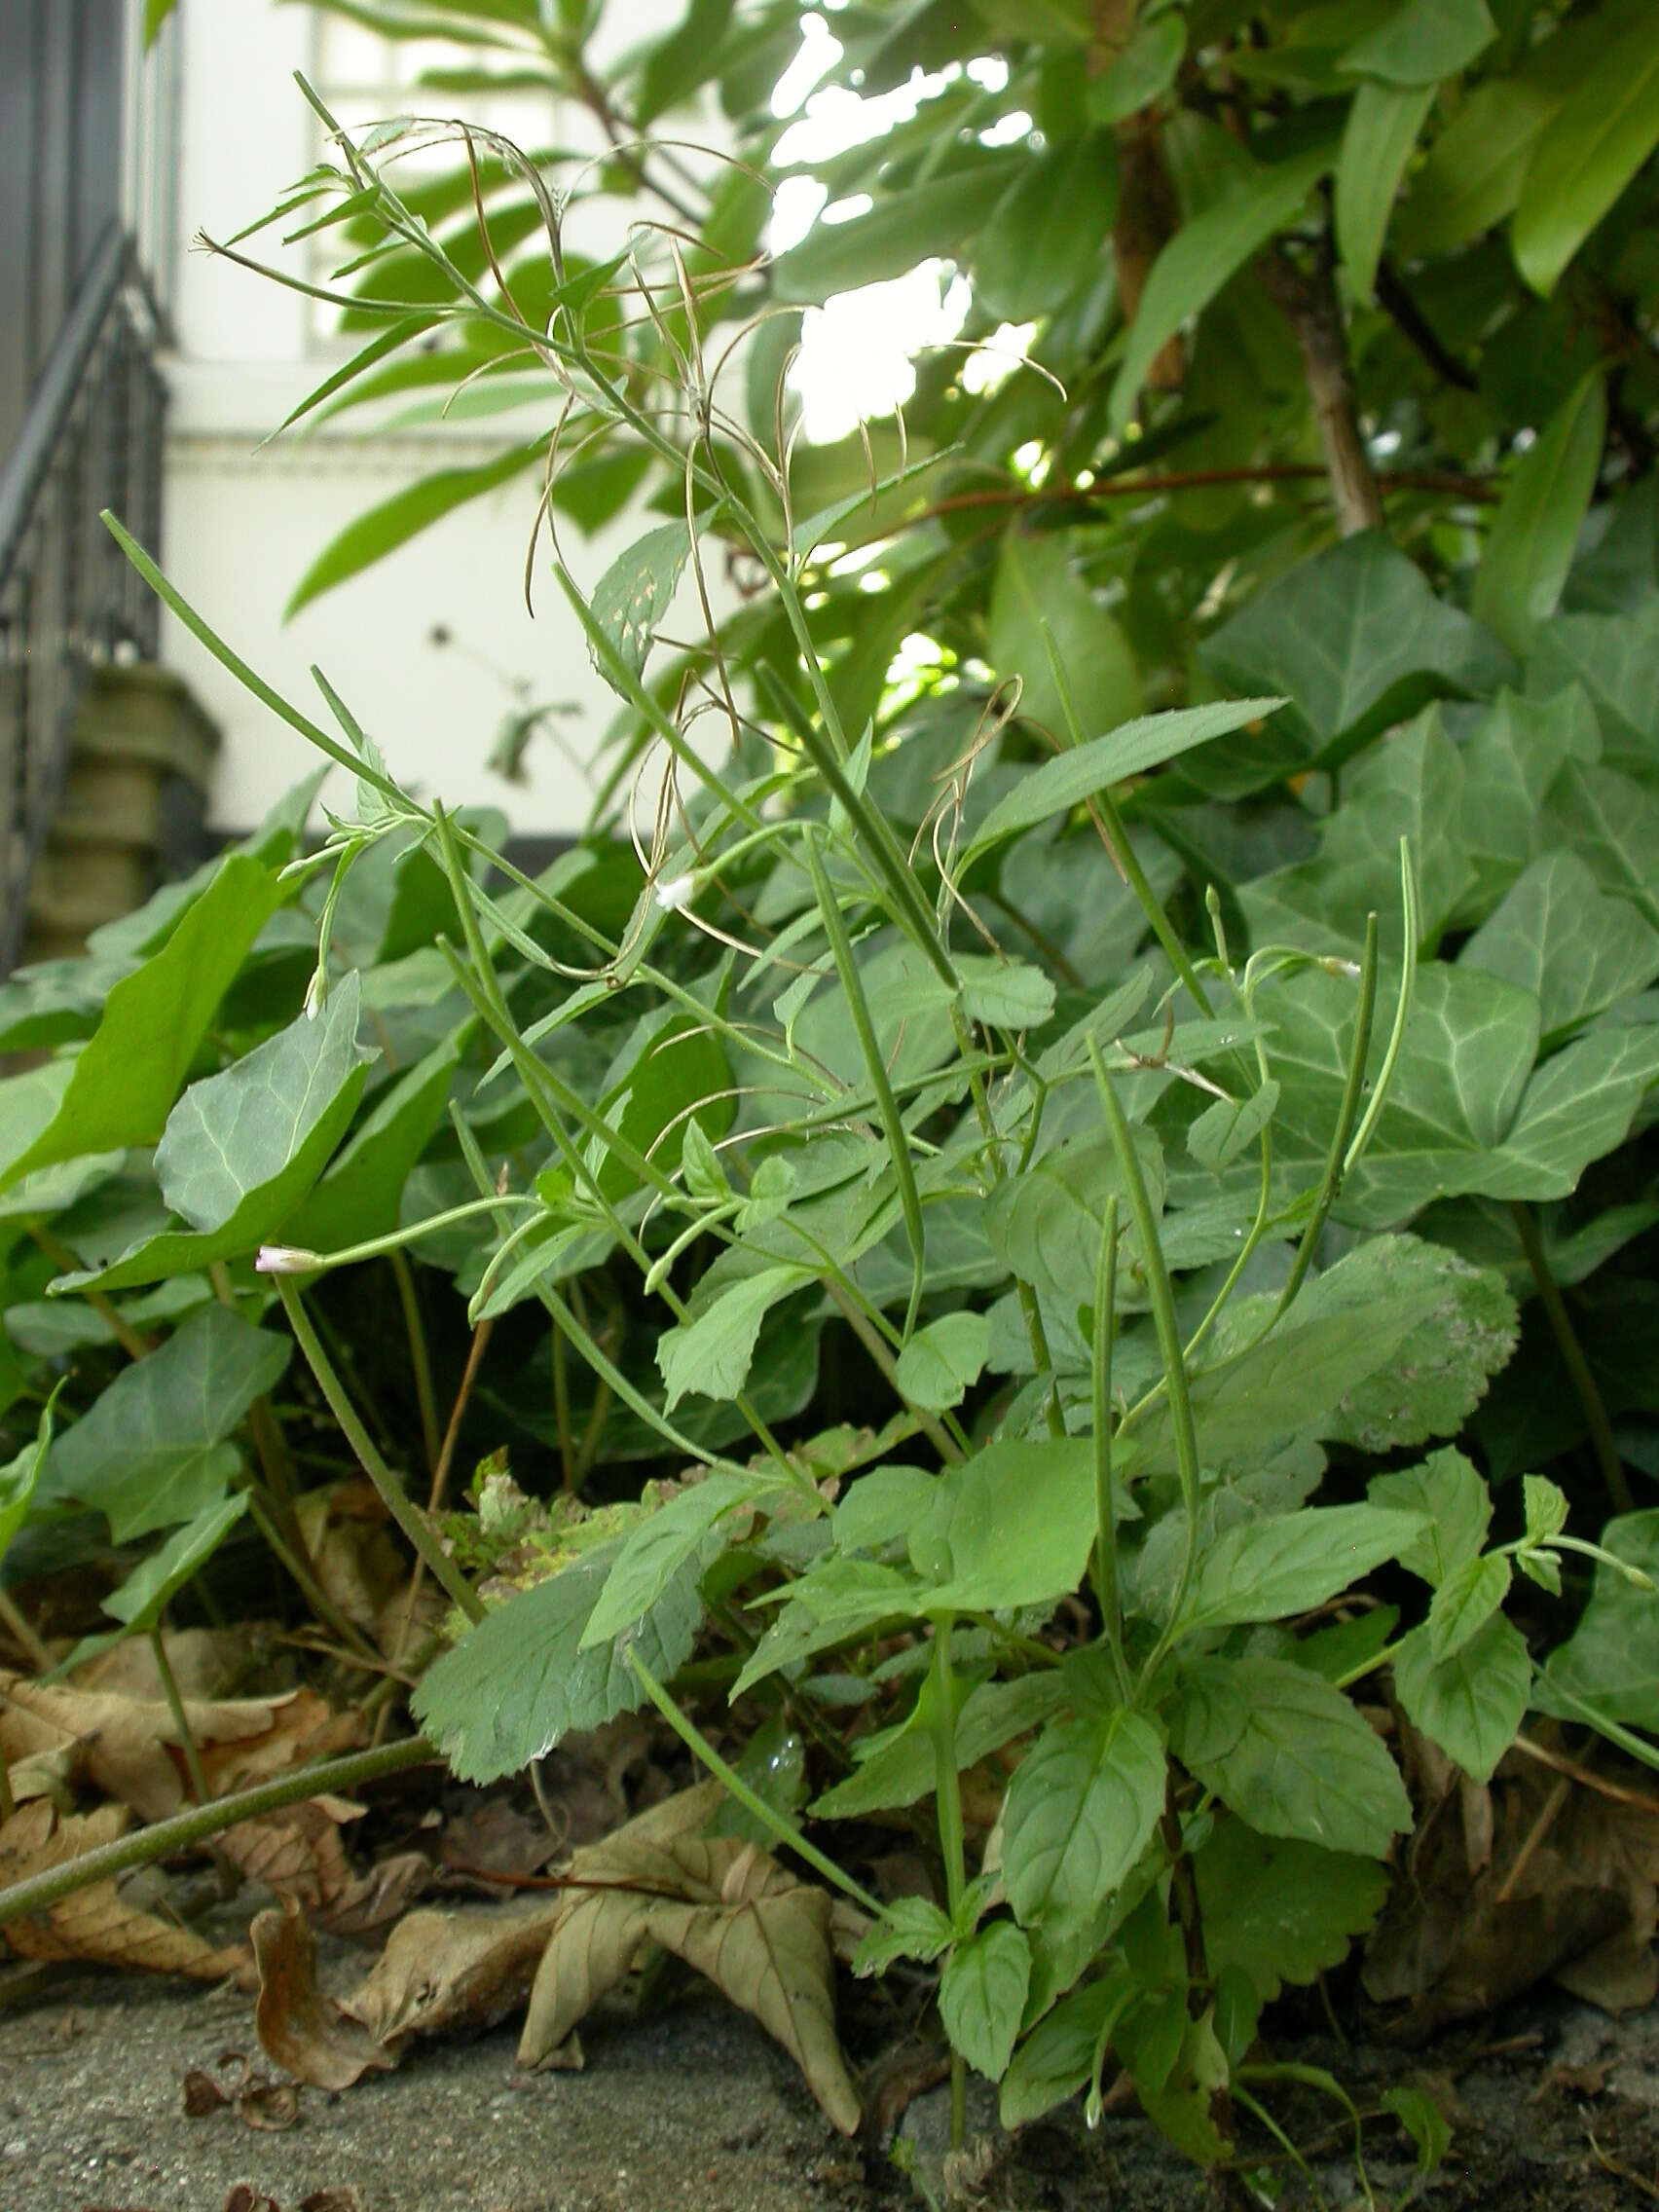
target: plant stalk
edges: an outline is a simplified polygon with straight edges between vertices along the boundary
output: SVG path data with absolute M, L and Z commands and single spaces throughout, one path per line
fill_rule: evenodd
M 957 1758 L 953 1673 L 949 1648 L 955 1618 L 947 1613 L 935 1619 L 932 1672 L 934 1695 L 933 1737 L 935 1754 L 937 1822 L 945 1878 L 947 1909 L 954 1926 L 966 1888 L 965 1837 Z M 952 2048 L 950 2055 L 950 2146 L 960 2152 L 966 2140 L 966 2065 L 961 2053 Z
M 439 1755 L 428 1741 L 418 1737 L 380 1749 L 316 1763 L 140 1828 L 0 1891 L 0 1927 L 26 1914 L 41 1912 L 76 1891 L 204 1842 L 244 1821 L 320 1796 L 350 1791 L 388 1775 L 436 1761 Z
M 1530 1206 L 1516 1200 L 1509 1209 L 1554 1341 L 1577 1398 L 1604 1483 L 1615 1514 L 1633 1512 L 1635 1502 L 1606 1407 L 1555 1278 Z

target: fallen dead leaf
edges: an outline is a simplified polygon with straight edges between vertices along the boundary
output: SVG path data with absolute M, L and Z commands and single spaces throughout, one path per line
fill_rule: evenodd
M 753 1841 L 701 1834 L 721 1798 L 718 1784 L 705 1784 L 652 1807 L 601 1843 L 576 1851 L 561 1887 L 532 1904 L 414 1913 L 401 1923 L 363 1986 L 338 2006 L 316 1992 L 311 1936 L 297 1915 L 261 1914 L 252 1931 L 263 1980 L 256 2021 L 265 2050 L 302 2080 L 326 2087 L 344 2087 L 374 2064 L 389 2065 L 413 2037 L 490 2024 L 529 2000 L 518 2062 L 532 2067 L 554 2063 L 593 2006 L 624 1979 L 653 1945 L 674 1952 L 760 2022 L 800 2067 L 827 2117 L 846 2134 L 857 2130 L 861 2106 L 835 2038 L 830 1899 L 826 1892 L 793 1876 Z
M 190 1931 L 130 1903 L 113 1878 L 72 1893 L 45 1910 L 8 1922 L 3 1934 L 18 1956 L 40 1961 L 85 1961 L 213 1980 L 243 1971 L 248 1956 L 240 1946 L 215 1949 Z M 0 1887 L 6 1887 L 116 1839 L 129 1824 L 127 1808 L 111 1804 L 85 1816 L 61 1816 L 43 1799 L 21 1809 L 0 1826 Z
M 244 2124 L 259 2131 L 284 2131 L 297 2124 L 299 2118 L 298 2092 L 292 2083 L 261 2080 L 249 2084 L 237 2100 L 237 2110 Z
M 209 1701 L 225 1697 L 251 1678 L 264 1662 L 277 1632 L 276 1623 L 248 1622 L 224 1627 L 166 1630 L 163 1640 L 168 1664 L 184 1698 Z M 165 1692 L 148 1637 L 129 1637 L 81 1663 L 64 1677 L 68 1684 L 83 1691 L 116 1694 L 151 1703 L 165 1700 Z
M 1616 2012 L 1651 2003 L 1659 1983 L 1652 1943 L 1659 1921 L 1659 1822 L 1638 1805 L 1622 1803 L 1515 1752 L 1508 1753 L 1487 1788 L 1474 1784 L 1404 1721 L 1398 1741 L 1417 1814 L 1417 1825 L 1384 1911 L 1366 1945 L 1363 1985 L 1374 2003 L 1400 2008 L 1384 2024 L 1398 2041 L 1419 2042 L 1443 2026 L 1486 2011 L 1551 1975 L 1576 1996 Z
M 361 2202 L 355 2192 L 348 2187 L 324 2189 L 311 2193 L 300 2204 L 297 2212 L 361 2212 Z
M 249 1931 L 260 1980 L 254 2022 L 260 2044 L 270 2057 L 300 2081 L 336 2091 L 351 2085 L 367 2071 L 391 2069 L 397 2058 L 363 2024 L 316 1988 L 314 1937 L 303 1914 L 293 1905 L 256 1914 Z
M 186 1769 L 180 1733 L 166 1700 L 36 1681 L 0 1671 L 0 1748 L 15 1767 L 44 1754 L 64 1758 L 97 1789 L 149 1823 L 179 1812 L 186 1800 Z M 185 1714 L 213 1795 L 221 1794 L 285 1770 L 293 1764 L 348 1748 L 361 1737 L 355 1715 L 338 1715 L 313 1692 L 302 1690 L 265 1698 L 212 1701 L 185 1700 Z
M 221 2212 L 282 2212 L 276 2200 L 245 2184 L 233 2185 L 225 2199 Z
M 376 1641 L 378 1647 L 388 1652 L 402 1625 L 409 1578 L 402 1555 L 389 1531 L 387 1510 L 372 1483 L 359 1477 L 308 1492 L 297 1501 L 296 1515 L 318 1586 L 350 1623 Z
M 430 1862 L 420 1852 L 408 1851 L 385 1859 L 349 1882 L 346 1888 L 313 1915 L 317 1926 L 349 1939 L 364 1939 L 401 1918 L 414 1900 L 429 1887 L 433 1876 Z

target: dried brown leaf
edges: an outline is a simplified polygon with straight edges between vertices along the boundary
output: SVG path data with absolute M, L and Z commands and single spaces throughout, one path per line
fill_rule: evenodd
M 408 1570 L 388 1529 L 387 1507 L 370 1482 L 355 1478 L 308 1493 L 297 1501 L 297 1519 L 318 1585 L 347 1620 L 372 1638 L 378 1637 L 384 1618 L 390 1636 L 394 1639 L 402 1616 Z
M 237 2110 L 243 2123 L 257 2131 L 284 2131 L 296 2125 L 300 2117 L 297 2091 L 291 2083 L 262 2080 L 249 2083 L 237 2100 Z
M 1386 2025 L 1399 2040 L 1417 2042 L 1445 2025 L 1481 2013 L 1552 1975 L 1581 1997 L 1617 2011 L 1648 2004 L 1659 1986 L 1651 1948 L 1659 1914 L 1659 1825 L 1641 1807 L 1617 1802 L 1531 1758 L 1511 1751 L 1485 1788 L 1472 1784 L 1404 1723 L 1398 1739 L 1417 1811 L 1416 1830 L 1387 1905 L 1366 1944 L 1363 1983 L 1374 2003 L 1401 2008 Z
M 194 1934 L 129 1901 L 112 1878 L 71 1893 L 42 1912 L 23 1916 L 7 1924 L 6 1938 L 19 1956 L 40 1961 L 83 1961 L 215 1980 L 241 1970 L 247 1955 L 239 1947 L 214 1949 Z M 129 1819 L 124 1806 L 104 1806 L 89 1816 L 60 1817 L 51 1803 L 41 1800 L 22 1808 L 0 1827 L 0 1887 L 7 1887 L 114 1840 L 124 1831 Z
M 411 1913 L 395 1930 L 374 1971 L 344 2005 L 329 2007 L 315 1995 L 308 1932 L 297 1918 L 264 1913 L 253 1926 L 262 1977 L 260 2039 L 265 2050 L 304 2081 L 345 2087 L 366 2069 L 365 2047 L 389 2055 L 417 2035 L 492 2024 L 529 2001 L 519 2062 L 532 2066 L 581 2064 L 574 2030 L 601 1999 L 625 1979 L 651 1944 L 673 1951 L 755 2017 L 795 2060 L 831 2123 L 850 2135 L 859 2126 L 860 2103 L 835 2038 L 831 1902 L 826 1892 L 793 1876 L 753 1841 L 701 1834 L 720 1800 L 719 1786 L 709 1783 L 654 1805 L 608 1838 L 575 1852 L 560 1888 L 531 1903 Z M 356 2033 L 336 2048 L 348 2026 Z
M 179 1812 L 186 1799 L 186 1770 L 180 1734 L 166 1703 L 58 1683 L 45 1684 L 0 1671 L 0 1745 L 9 1759 L 20 1762 L 40 1752 L 72 1753 L 79 1769 L 97 1789 L 148 1822 Z M 303 1756 L 323 1755 L 313 1745 L 334 1749 L 343 1725 L 314 1693 L 301 1691 L 276 1697 L 214 1702 L 185 1700 L 186 1716 L 214 1795 L 284 1769 Z
M 255 2014 L 256 2034 L 267 2055 L 301 2082 L 331 2090 L 348 2088 L 369 2071 L 389 2069 L 396 2064 L 396 2054 L 381 2044 L 370 2030 L 316 1987 L 314 1938 L 302 1913 L 293 1907 L 258 1913 L 249 1929 L 260 1979 Z
M 362 1939 L 400 1919 L 419 1896 L 431 1884 L 432 1870 L 429 1862 L 420 1852 L 408 1851 L 382 1860 L 362 1874 L 352 1878 L 344 1889 L 313 1916 L 317 1926 L 349 1939 Z
M 337 1798 L 323 1797 L 281 1810 L 263 1819 L 241 1823 L 224 1832 L 218 1848 L 244 1876 L 312 1910 L 330 1905 L 343 1897 L 354 1879 L 339 1834 L 342 1822 L 360 1817 L 362 1808 Z
M 208 1701 L 226 1697 L 256 1674 L 276 1632 L 275 1624 L 249 1622 L 224 1627 L 166 1630 L 163 1639 L 168 1664 L 184 1698 Z M 149 1639 L 131 1636 L 83 1661 L 63 1677 L 70 1686 L 85 1691 L 119 1695 L 150 1703 L 165 1701 L 165 1693 Z
M 413 2036 L 494 2025 L 523 2005 L 549 1936 L 568 1900 L 562 1892 L 552 1899 L 505 1907 L 477 1906 L 453 1911 L 422 1910 L 408 1915 L 394 1931 L 368 1979 L 347 2002 L 351 2014 L 387 2046 L 396 2046 Z

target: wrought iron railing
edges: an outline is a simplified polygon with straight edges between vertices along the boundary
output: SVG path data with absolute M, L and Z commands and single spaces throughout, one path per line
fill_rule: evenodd
M 158 548 L 166 391 L 155 364 L 162 321 L 127 233 L 113 224 L 101 242 L 40 377 L 17 442 L 0 463 L 0 975 L 18 960 L 25 933 L 29 883 L 63 792 L 77 708 L 89 669 L 127 658 L 156 657 L 159 608 L 98 519 L 107 506 L 146 547 Z

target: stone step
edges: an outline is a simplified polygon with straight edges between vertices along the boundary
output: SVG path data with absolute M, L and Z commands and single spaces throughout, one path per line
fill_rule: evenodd
M 141 904 L 166 877 L 186 871 L 202 858 L 205 798 L 220 733 L 182 680 L 170 671 L 147 663 L 92 670 L 78 712 L 63 799 L 30 884 L 24 963 L 77 953 L 92 931 Z

